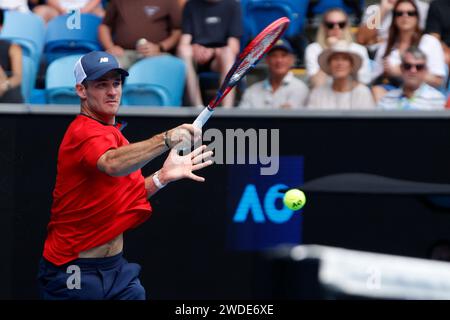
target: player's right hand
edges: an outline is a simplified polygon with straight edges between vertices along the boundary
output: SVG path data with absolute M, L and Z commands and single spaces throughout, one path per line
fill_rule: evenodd
M 202 130 L 196 127 L 191 124 L 184 124 L 168 131 L 167 134 L 167 142 L 170 148 L 176 148 L 177 150 L 181 150 L 190 149 L 191 146 L 194 145 L 200 141 L 202 137 Z

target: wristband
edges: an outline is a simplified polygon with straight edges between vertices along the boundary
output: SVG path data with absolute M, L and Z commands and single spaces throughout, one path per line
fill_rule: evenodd
M 152 179 L 155 185 L 156 185 L 158 189 L 161 189 L 165 187 L 166 185 L 167 184 L 162 184 L 158 177 L 159 171 L 158 171 L 153 175 Z

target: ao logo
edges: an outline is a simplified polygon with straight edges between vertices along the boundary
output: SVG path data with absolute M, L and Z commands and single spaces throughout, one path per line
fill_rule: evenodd
M 266 223 L 266 218 L 271 222 L 279 224 L 289 221 L 294 212 L 284 206 L 280 210 L 276 206 L 276 200 L 278 199 L 282 200 L 284 193 L 279 190 L 288 189 L 288 186 L 283 184 L 276 184 L 269 188 L 264 197 L 263 204 L 261 204 L 255 184 L 248 184 L 245 188 L 234 215 L 233 220 L 236 223 L 244 223 L 249 217 L 256 223 Z

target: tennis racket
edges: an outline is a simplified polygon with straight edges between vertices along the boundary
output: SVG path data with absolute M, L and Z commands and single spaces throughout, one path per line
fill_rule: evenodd
M 282 17 L 273 22 L 258 34 L 245 48 L 239 55 L 232 67 L 227 74 L 216 95 L 205 108 L 197 117 L 193 124 L 195 127 L 202 128 L 212 114 L 215 108 L 230 91 L 245 75 L 249 71 L 257 64 L 264 55 L 272 47 L 285 31 L 289 25 L 290 21 L 287 17 Z

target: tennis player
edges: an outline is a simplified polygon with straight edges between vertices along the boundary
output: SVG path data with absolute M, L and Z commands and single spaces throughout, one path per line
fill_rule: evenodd
M 140 142 L 130 144 L 121 133 L 123 125 L 115 121 L 121 98 L 123 82 L 128 72 L 120 68 L 116 59 L 108 53 L 96 51 L 83 56 L 75 65 L 76 91 L 80 99 L 81 111 L 68 127 L 59 149 L 56 181 L 49 224 L 38 276 L 41 298 L 46 299 L 126 299 L 145 300 L 145 290 L 139 281 L 140 265 L 126 262 L 123 256 L 123 232 L 138 226 L 148 219 L 152 212 L 148 198 L 169 183 L 184 178 L 201 182 L 205 179 L 192 173 L 213 163 L 207 159 L 213 152 L 204 152 L 206 146 L 201 146 L 185 156 L 178 155 L 175 146 L 191 145 L 200 139 L 202 131 L 189 124 L 185 124 Z M 142 175 L 141 168 L 150 161 L 170 149 L 171 150 L 161 169 L 147 178 Z

